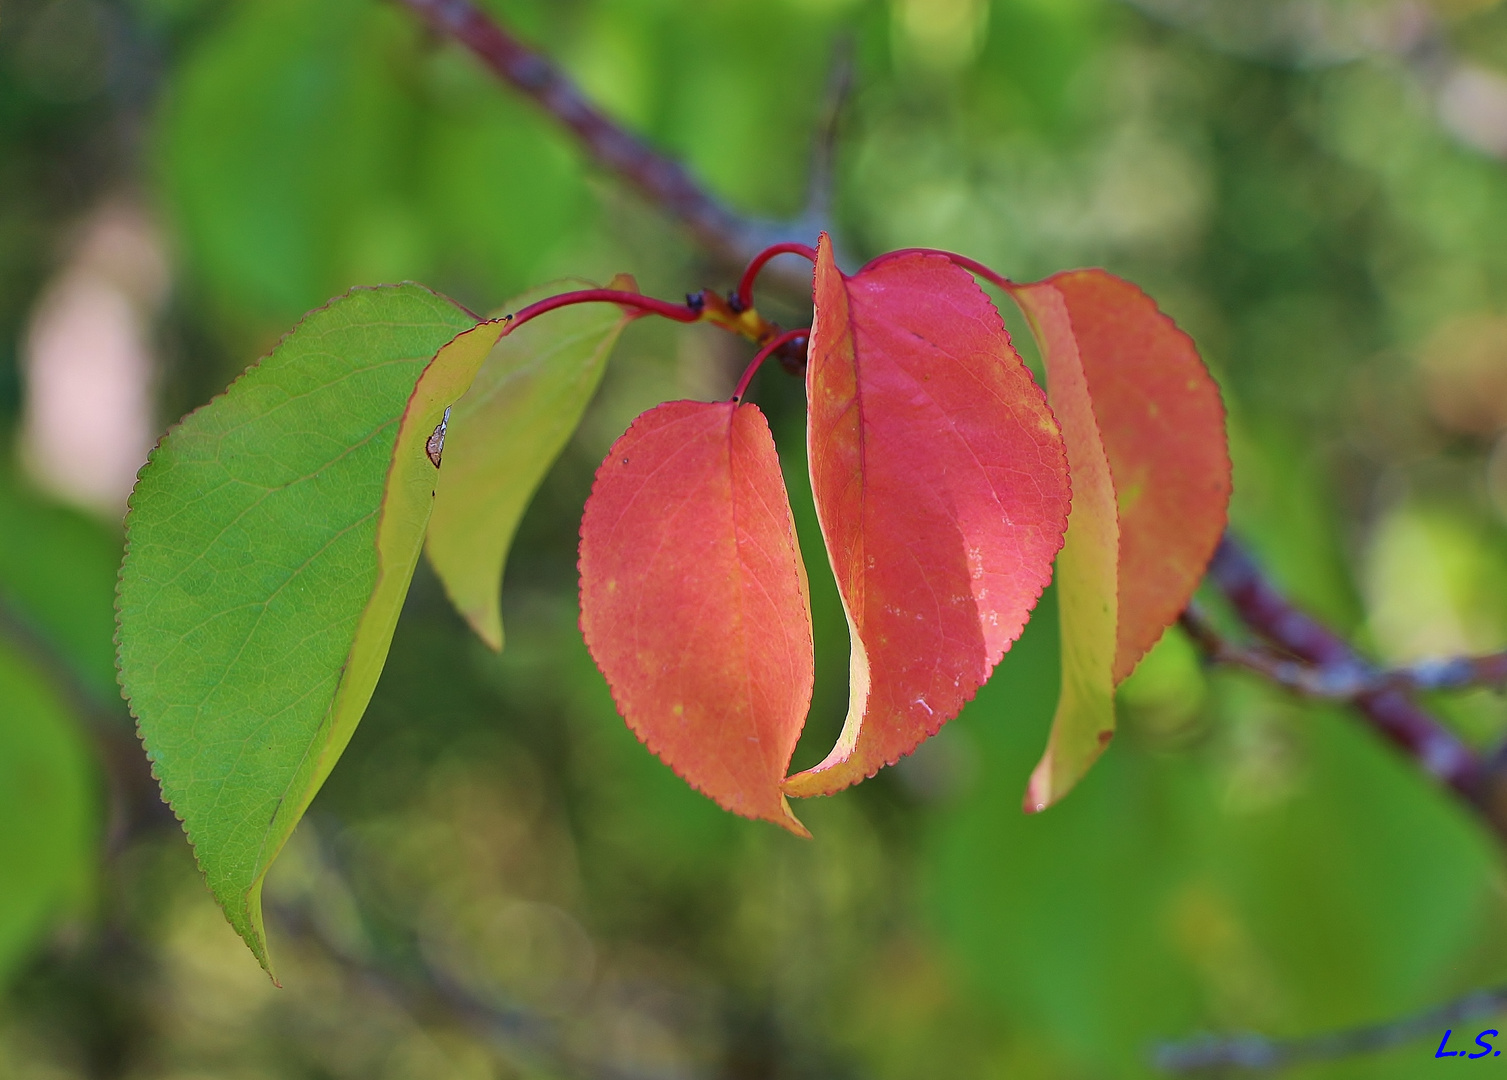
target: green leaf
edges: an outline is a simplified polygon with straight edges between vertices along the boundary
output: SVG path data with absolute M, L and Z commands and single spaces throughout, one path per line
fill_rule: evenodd
M 92 761 L 74 717 L 51 685 L 4 641 L 0 639 L 0 699 L 5 705 L 0 727 L 0 983 L 9 976 L 31 942 L 63 910 L 79 901 L 88 890 L 99 830 Z
M 460 397 L 503 326 L 482 323 L 449 300 L 412 284 L 354 291 L 313 313 L 220 397 L 184 420 L 154 451 L 132 497 L 119 597 L 120 674 L 165 797 L 182 819 L 210 888 L 263 966 L 269 965 L 259 903 L 263 876 L 348 742 L 375 687 L 422 543 L 436 475 L 424 447 L 448 404 Z
M 519 522 L 543 477 L 578 426 L 620 332 L 632 315 L 609 303 L 567 307 L 525 324 L 496 344 L 470 389 L 451 411 L 427 547 L 428 555 L 453 603 L 487 645 L 501 651 L 504 639 L 499 600 L 504 563 Z M 503 309 L 511 312 L 568 289 L 596 287 L 587 282 L 561 282 L 511 299 Z M 610 287 L 636 291 L 631 279 L 614 281 Z

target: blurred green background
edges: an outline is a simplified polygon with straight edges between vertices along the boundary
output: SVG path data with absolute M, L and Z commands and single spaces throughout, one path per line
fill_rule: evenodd
M 917 754 L 853 791 L 800 806 L 814 842 L 724 814 L 652 759 L 620 722 L 575 629 L 575 533 L 595 464 L 635 413 L 667 397 L 725 395 L 749 350 L 712 332 L 638 323 L 626 333 L 597 401 L 526 518 L 504 587 L 509 649 L 498 657 L 470 638 L 422 567 L 370 713 L 266 889 L 284 989 L 274 988 L 214 908 L 172 815 L 156 805 L 112 675 L 113 586 L 129 479 L 166 423 L 216 393 L 304 312 L 354 284 L 418 278 L 480 311 L 550 278 L 629 272 L 662 297 L 733 281 L 542 117 L 396 4 L 373 0 L 0 0 L 0 927 L 0 1078 L 116 1078 L 1112 1078 L 1148 1076 L 1152 1044 L 1206 1030 L 1296 1035 L 1388 1019 L 1507 977 L 1507 900 L 1500 847 L 1474 819 L 1342 710 L 1300 704 L 1240 674 L 1206 671 L 1174 630 L 1121 692 L 1122 737 L 1064 805 L 1030 819 L 1018 807 L 1055 701 L 1058 656 L 1052 596 L 974 705 Z M 554 56 L 610 111 L 671 151 L 740 211 L 786 219 L 803 209 L 811 142 L 838 39 L 851 39 L 858 79 L 839 137 L 834 230 L 855 257 L 909 244 L 951 247 L 1022 279 L 1096 263 L 1137 280 L 1194 335 L 1227 392 L 1236 465 L 1235 524 L 1283 586 L 1378 657 L 1396 661 L 1507 644 L 1507 3 L 1468 0 L 497 0 L 489 6 Z M 825 754 L 845 709 L 846 636 L 804 482 L 801 385 L 774 368 L 754 388 L 779 437 L 812 577 L 820 674 L 800 767 Z M 1389 1054 L 1294 1072 L 1301 1077 L 1406 1078 L 1430 1074 L 1437 1037 Z M 1482 749 L 1507 734 L 1504 702 L 1485 690 L 1432 703 Z M 771 294 L 770 312 L 798 326 L 800 298 Z

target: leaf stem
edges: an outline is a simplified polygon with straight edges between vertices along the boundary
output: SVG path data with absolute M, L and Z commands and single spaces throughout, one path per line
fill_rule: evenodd
M 505 316 L 509 323 L 503 333 L 507 335 L 538 316 L 557 309 L 577 304 L 598 302 L 615 303 L 621 306 L 637 309 L 639 316 L 654 314 L 682 323 L 693 323 L 703 319 L 703 311 L 686 304 L 677 304 L 627 291 L 603 288 L 573 291 L 552 296 L 531 304 L 510 316 Z
M 762 268 L 773 258 L 783 254 L 797 254 L 815 264 L 817 255 L 816 250 L 807 244 L 794 242 L 786 242 L 772 245 L 759 252 L 748 264 L 740 280 L 734 295 L 741 309 L 746 310 L 752 308 L 752 294 L 754 282 Z
M 783 347 L 800 341 L 804 344 L 809 343 L 810 327 L 787 331 L 770 340 L 758 351 L 745 370 L 738 383 L 731 400 L 736 404 L 741 401 L 752 379 L 764 361 L 771 355 Z

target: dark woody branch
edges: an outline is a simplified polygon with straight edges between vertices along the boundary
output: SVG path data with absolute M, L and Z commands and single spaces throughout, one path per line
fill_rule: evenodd
M 1464 656 L 1424 660 L 1411 665 L 1383 669 L 1362 665 L 1319 665 L 1303 662 L 1272 647 L 1233 642 L 1219 632 L 1197 604 L 1191 602 L 1180 618 L 1181 625 L 1211 662 L 1244 668 L 1304 697 L 1351 703 L 1362 693 L 1387 689 L 1415 692 L 1458 690 L 1479 687 L 1502 688 L 1507 682 L 1507 653 L 1494 653 L 1476 657 Z
M 1474 659 L 1456 658 L 1383 673 L 1361 659 L 1346 642 L 1291 606 L 1264 578 L 1236 542 L 1225 537 L 1208 572 L 1224 591 L 1248 626 L 1297 661 L 1259 650 L 1242 649 L 1219 641 L 1193 609 L 1184 624 L 1217 660 L 1239 664 L 1306 695 L 1355 702 L 1388 736 L 1419 756 L 1433 774 L 1462 790 L 1473 780 L 1473 756 L 1437 723 L 1402 697 L 1403 690 L 1446 689 L 1507 682 L 1507 653 Z M 811 222 L 789 227 L 740 216 L 711 195 L 680 163 L 653 148 L 594 106 L 552 60 L 526 46 L 470 0 L 401 0 L 436 30 L 468 48 L 502 79 L 527 96 L 578 137 L 582 146 L 599 165 L 630 183 L 658 207 L 684 224 L 709 253 L 744 264 L 766 247 L 793 239 L 809 242 Z M 814 148 L 811 211 L 826 214 L 838 117 L 851 87 L 851 45 L 840 42 Z
M 1363 690 L 1374 688 L 1378 674 L 1364 668 L 1348 666 L 1322 666 L 1304 662 L 1268 646 L 1236 642 L 1221 634 L 1197 602 L 1191 602 L 1179 618 L 1180 625 L 1211 663 L 1240 668 L 1256 674 L 1279 686 L 1302 696 L 1322 700 L 1350 702 Z
M 1246 551 L 1227 534 L 1220 544 L 1209 567 L 1208 578 L 1223 592 L 1237 616 L 1259 637 L 1299 663 L 1295 665 L 1281 655 L 1231 647 L 1214 637 L 1196 611 L 1183 624 L 1193 627 L 1193 637 L 1218 660 L 1237 662 L 1291 689 L 1321 691 L 1316 695 L 1350 701 L 1376 730 L 1414 760 L 1422 770 L 1453 789 L 1477 809 L 1486 809 L 1482 762 L 1474 752 L 1354 650 L 1347 641 L 1292 605 L 1265 577 Z M 1486 815 L 1500 832 L 1493 814 Z

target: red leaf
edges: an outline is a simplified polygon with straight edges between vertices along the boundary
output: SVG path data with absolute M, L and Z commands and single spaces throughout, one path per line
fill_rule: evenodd
M 1032 777 L 1025 801 L 1028 810 L 1039 810 L 1064 796 L 1099 755 L 1114 731 L 1113 691 L 1176 618 L 1193 594 L 1223 530 L 1231 485 L 1224 413 L 1218 390 L 1189 339 L 1139 288 L 1102 270 L 1067 272 L 1012 291 L 1032 322 L 1045 358 L 1052 404 L 1063 424 L 1076 494 L 1067 541 L 1057 568 L 1063 644 L 1063 686 L 1048 748 Z
M 581 630 L 624 718 L 641 740 L 690 784 L 736 814 L 772 821 L 806 836 L 780 789 L 811 700 L 814 660 L 806 582 L 774 444 L 763 415 L 754 405 L 677 401 L 661 405 L 640 416 L 614 446 L 599 471 L 581 523 Z
M 849 278 L 836 268 L 828 239 L 821 237 L 815 273 L 815 318 L 808 359 L 809 459 L 819 519 L 849 622 L 851 641 L 850 710 L 838 744 L 822 764 L 785 782 L 789 794 L 828 794 L 863 779 L 907 754 L 959 712 L 1019 634 L 1050 576 L 1053 557 L 1062 543 L 1070 499 L 1061 434 L 1042 394 L 1015 353 L 996 309 L 969 275 L 941 255 L 911 254 L 885 259 Z

